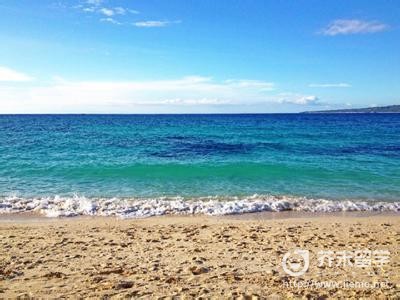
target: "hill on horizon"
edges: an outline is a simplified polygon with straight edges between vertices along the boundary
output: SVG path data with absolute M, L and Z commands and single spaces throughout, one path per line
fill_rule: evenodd
M 329 110 L 309 111 L 301 112 L 304 113 L 400 113 L 400 105 L 391 105 L 389 106 L 385 106 L 371 107 L 365 108 L 345 109 Z

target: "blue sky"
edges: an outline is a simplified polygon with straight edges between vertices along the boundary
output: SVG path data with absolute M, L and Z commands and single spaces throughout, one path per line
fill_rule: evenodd
M 337 1 L 197 0 L 85 0 L 55 1 L 3 0 L 0 4 L 0 42 L 0 113 L 218 113 L 241 112 L 293 112 L 334 108 L 400 104 L 400 4 L 396 1 Z

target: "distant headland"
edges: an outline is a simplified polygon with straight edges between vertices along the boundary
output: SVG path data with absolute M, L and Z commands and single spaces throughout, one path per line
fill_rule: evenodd
M 400 113 L 400 105 L 390 105 L 390 106 L 370 107 L 366 108 L 350 109 L 342 109 L 332 110 L 312 111 L 306 111 L 301 113 Z

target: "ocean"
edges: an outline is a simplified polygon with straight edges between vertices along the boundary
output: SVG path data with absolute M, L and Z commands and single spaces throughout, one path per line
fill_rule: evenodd
M 0 212 L 38 211 L 50 216 L 101 215 L 114 215 L 124 217 L 138 217 L 176 213 L 193 213 L 222 214 L 264 211 L 299 210 L 312 211 L 381 210 L 400 211 L 400 114 L 239 114 L 231 115 L 0 115 Z

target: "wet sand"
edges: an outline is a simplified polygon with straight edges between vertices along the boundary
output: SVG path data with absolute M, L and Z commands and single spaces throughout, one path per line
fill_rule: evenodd
M 278 298 L 297 297 L 319 298 L 338 297 L 371 298 L 400 297 L 400 216 L 396 214 L 292 214 L 272 213 L 221 217 L 190 216 L 180 217 L 160 217 L 138 220 L 121 220 L 113 218 L 88 218 L 48 219 L 30 215 L 4 215 L 0 217 L 0 298 L 116 297 L 153 298 L 167 296 L 188 299 L 201 296 L 218 298 L 243 297 L 253 298 L 271 296 Z M 353 266 L 339 264 L 336 256 L 332 267 L 326 264 L 318 266 L 318 254 L 321 250 L 335 252 L 365 250 L 371 251 L 384 250 L 390 252 L 389 261 L 382 265 L 375 263 L 360 267 L 353 258 L 347 262 Z M 298 248 L 310 251 L 310 268 L 302 275 L 297 277 L 288 275 L 282 267 L 282 259 L 286 252 Z M 348 283 L 347 287 L 339 286 L 315 286 L 319 282 L 335 282 L 340 285 Z M 355 287 L 350 283 L 366 283 Z

